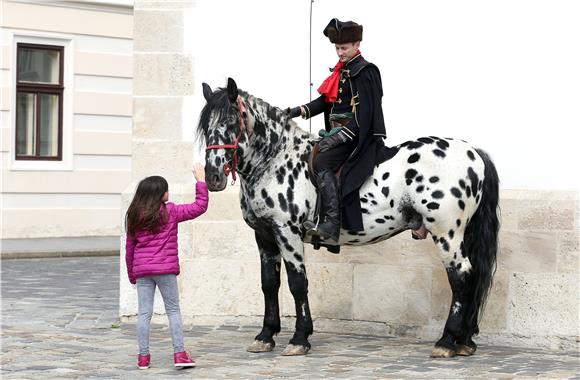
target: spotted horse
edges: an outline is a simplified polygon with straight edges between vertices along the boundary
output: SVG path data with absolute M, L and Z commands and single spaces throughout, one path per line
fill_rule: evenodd
M 496 263 L 497 237 L 499 229 L 498 208 L 498 176 L 493 163 L 486 153 L 461 140 L 429 136 L 397 145 L 395 156 L 376 167 L 372 176 L 362 186 L 359 191 L 365 229 L 361 232 L 341 230 L 339 242 L 341 246 L 354 246 L 377 243 L 408 229 L 424 225 L 438 248 L 452 289 L 452 301 L 442 337 L 437 341 L 431 355 L 435 357 L 468 356 L 473 354 L 477 347 L 471 337 L 479 333 L 478 322 L 491 286 Z M 308 298 L 308 280 L 304 260 L 304 243 L 311 243 L 302 223 L 314 218 L 317 193 L 311 181 L 308 160 L 317 139 L 301 129 L 281 110 L 256 97 L 238 89 L 235 81 L 230 78 L 226 87 L 213 90 L 204 82 L 203 93 L 207 103 L 202 110 L 198 127 L 198 137 L 206 143 L 206 180 L 210 191 L 221 191 L 226 187 L 229 173 L 240 178 L 240 202 L 244 220 L 254 231 L 261 259 L 261 280 L 265 306 L 262 329 L 248 349 L 251 353 L 272 351 L 275 344 L 273 336 L 280 332 L 279 298 L 281 261 L 284 261 L 290 290 L 295 302 L 296 319 L 295 332 L 281 355 L 305 355 L 311 347 L 308 337 L 314 332 Z

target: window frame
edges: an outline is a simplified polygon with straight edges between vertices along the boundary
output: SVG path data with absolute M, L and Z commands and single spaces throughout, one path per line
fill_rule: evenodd
M 18 123 L 19 119 L 17 102 L 14 106 L 15 118 L 15 128 L 14 159 L 18 161 L 63 161 L 63 125 L 64 89 L 64 58 L 65 46 L 22 42 L 16 42 L 16 67 L 15 65 L 16 94 L 15 99 L 18 100 L 19 93 L 31 94 L 35 94 L 37 100 L 35 106 L 35 124 L 36 142 L 34 155 L 19 155 L 17 150 L 18 138 Z M 53 50 L 59 52 L 59 57 L 58 84 L 52 84 L 19 82 L 19 49 L 24 48 L 43 50 Z M 40 153 L 41 136 L 40 131 L 41 127 L 40 122 L 40 109 L 41 105 L 40 98 L 41 94 L 58 95 L 58 109 L 57 156 L 41 156 Z

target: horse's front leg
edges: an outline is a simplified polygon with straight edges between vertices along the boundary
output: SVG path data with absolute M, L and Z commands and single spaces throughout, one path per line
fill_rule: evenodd
M 263 325 L 262 331 L 255 337 L 255 341 L 248 347 L 247 351 L 252 352 L 268 352 L 273 350 L 275 346 L 274 335 L 280 332 L 280 323 L 278 294 L 280 285 L 280 275 L 281 257 L 279 249 L 272 235 L 268 233 L 256 231 L 255 236 L 260 253 L 261 263 L 261 281 L 264 298 L 265 307 Z
M 299 235 L 293 233 L 288 230 L 282 230 L 277 238 L 287 272 L 289 287 L 295 301 L 296 317 L 295 333 L 289 342 L 288 346 L 283 350 L 282 355 L 289 356 L 300 355 L 304 355 L 309 351 L 311 346 L 307 338 L 313 333 L 313 324 L 310 312 L 308 298 L 308 281 L 304 264 L 304 248 L 303 243 Z

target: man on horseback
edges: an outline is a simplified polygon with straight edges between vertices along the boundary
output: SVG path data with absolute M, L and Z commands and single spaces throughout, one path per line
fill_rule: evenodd
M 324 112 L 325 130 L 319 133 L 322 139 L 319 143 L 320 150 L 314 161 L 315 179 L 321 195 L 321 208 L 319 224 L 311 231 L 325 239 L 330 239 L 338 242 L 341 223 L 345 229 L 352 231 L 364 231 L 358 189 L 373 172 L 375 165 L 383 160 L 383 140 L 386 136 L 381 100 L 383 94 L 380 73 L 377 66 L 365 60 L 359 50 L 363 27 L 352 21 L 342 22 L 335 18 L 329 22 L 323 32 L 335 46 L 339 61 L 335 66 L 331 74 L 317 90 L 322 95 L 310 103 L 286 110 L 290 117 L 302 116 L 305 120 Z

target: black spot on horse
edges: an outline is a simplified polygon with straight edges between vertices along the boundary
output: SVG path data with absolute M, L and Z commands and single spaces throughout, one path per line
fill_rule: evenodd
M 433 176 L 429 178 L 429 182 L 431 183 L 435 183 L 439 181 L 439 177 L 435 176 Z
M 458 188 L 454 187 L 453 186 L 450 190 L 453 195 L 458 198 L 461 198 L 462 194 L 460 190 Z
M 394 201 L 392 198 L 390 202 L 390 207 L 393 208 L 394 206 Z
M 448 252 L 449 250 L 449 245 L 445 238 L 441 237 L 439 240 L 439 241 L 442 246 L 443 250 Z
M 468 150 L 467 152 L 467 156 L 473 161 L 475 161 L 475 156 L 471 150 Z
M 417 175 L 417 171 L 414 169 L 408 169 L 405 174 L 405 178 L 410 179 L 414 178 Z
M 466 188 L 466 184 L 464 180 L 462 179 L 461 178 L 458 182 L 461 189 L 465 189 Z
M 366 214 L 370 213 L 367 211 L 369 210 L 365 208 L 361 208 L 361 212 L 362 214 Z
M 430 202 L 427 204 L 427 208 L 431 210 L 439 209 L 439 203 L 435 202 Z
M 375 218 L 375 222 L 380 224 L 384 224 L 385 222 L 385 220 L 381 218 L 377 218 L 376 220 Z
M 387 172 L 383 174 L 382 179 L 383 180 L 385 180 L 389 178 L 390 173 L 388 172 Z
M 360 202 L 363 203 L 368 203 L 368 199 L 364 198 L 360 198 Z
M 417 149 L 423 146 L 424 144 L 420 142 L 416 141 L 412 141 L 407 144 L 407 148 L 408 150 L 412 150 Z
M 375 197 L 373 193 L 369 193 L 366 195 L 370 198 L 373 198 L 374 200 Z
M 435 191 L 431 194 L 433 198 L 438 199 L 440 199 L 444 197 L 444 193 L 442 191 L 438 190 Z
M 273 200 L 272 198 L 268 196 L 265 200 L 266 204 L 269 208 L 274 208 L 275 205 Z
M 266 189 L 262 189 L 261 191 L 261 195 L 263 199 L 266 199 L 268 196 Z
M 381 191 L 385 197 L 386 198 L 388 198 L 389 194 L 389 187 L 383 187 L 381 190 Z
M 295 182 L 293 177 L 289 175 L 288 178 L 288 182 L 291 189 L 294 189 Z
M 424 186 L 423 185 L 419 185 L 416 189 L 416 192 L 420 193 L 424 190 Z
M 418 176 L 414 179 L 418 182 L 422 182 L 423 178 L 423 177 L 421 174 L 420 176 Z
M 290 228 L 291 232 L 295 234 L 301 234 L 301 232 L 299 228 L 297 226 L 291 225 Z
M 274 107 L 269 107 L 267 110 L 267 114 L 268 118 L 272 119 L 276 121 L 279 121 L 279 115 L 278 113 Z
M 413 181 L 412 179 L 406 179 L 406 183 L 407 185 L 411 185 Z
M 372 205 L 377 205 L 378 204 L 377 201 L 373 200 L 371 202 Z
M 420 155 L 419 153 L 415 153 L 408 157 L 408 158 L 407 162 L 411 164 L 416 162 L 419 161 L 420 157 Z
M 433 139 L 426 137 L 422 137 L 417 140 L 425 144 L 431 144 L 435 141 Z
M 471 197 L 471 189 L 472 188 L 468 187 L 465 189 L 467 198 Z
M 378 180 L 376 179 L 374 179 L 373 182 L 375 186 L 378 186 Z
M 294 253 L 294 257 L 297 261 L 301 262 L 303 261 L 303 257 L 299 254 L 298 253 Z
M 458 205 L 463 211 L 465 208 L 465 203 L 461 200 L 458 201 Z
M 440 149 L 444 151 L 445 150 L 449 147 L 449 143 L 447 141 L 440 139 L 436 144 Z
M 422 199 L 421 202 L 422 204 L 426 204 L 427 202 L 427 200 L 426 199 Z
M 276 174 L 276 177 L 278 184 L 283 184 L 284 182 L 284 175 L 278 171 Z
M 450 230 L 449 230 L 448 234 L 450 239 L 453 239 L 454 235 L 454 230 L 452 229 Z
M 280 206 L 280 207 L 284 212 L 288 211 L 288 207 L 287 202 L 282 193 L 279 193 L 278 195 L 278 199 Z
M 470 167 L 468 169 L 468 176 L 470 180 L 471 184 L 471 189 L 473 194 L 475 195 L 477 192 L 478 184 L 479 180 L 477 175 L 474 170 Z
M 457 227 L 459 227 L 461 224 L 461 220 L 459 219 L 457 219 L 456 222 Z
M 426 219 L 428 223 L 429 222 L 431 223 L 435 222 L 435 219 L 431 217 L 427 217 Z
M 288 170 L 292 170 L 293 168 L 293 164 L 292 160 L 288 160 L 287 164 L 286 165 L 288 169 Z
M 279 140 L 279 137 L 277 133 L 273 131 L 271 131 L 270 137 L 270 141 L 271 145 L 272 145 L 276 144 Z
M 438 149 L 435 149 L 432 151 L 434 155 L 441 158 L 445 158 L 446 156 L 446 155 L 442 150 Z
M 265 137 L 266 133 L 266 125 L 258 120 L 255 120 L 253 128 L 253 133 L 261 137 Z

